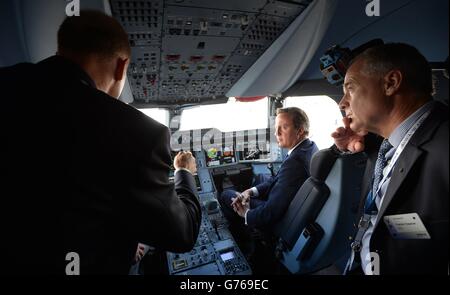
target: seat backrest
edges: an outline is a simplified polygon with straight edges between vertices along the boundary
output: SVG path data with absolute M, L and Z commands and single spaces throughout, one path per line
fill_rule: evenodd
M 345 260 L 349 252 L 349 238 L 354 234 L 361 189 L 361 184 L 367 157 L 362 153 L 351 155 L 339 155 L 331 149 L 324 149 L 314 155 L 311 161 L 311 176 L 302 186 L 291 203 L 285 216 L 276 227 L 276 233 L 279 238 L 276 254 L 281 263 L 292 273 L 312 273 L 328 266 Z
M 275 227 L 274 234 L 282 239 L 289 250 L 291 250 L 306 225 L 314 221 L 323 206 L 329 195 L 329 189 L 325 184 L 325 180 L 334 164 L 338 155 L 329 149 L 325 149 L 314 154 L 311 160 L 310 169 L 311 176 L 306 180 L 300 188 L 291 202 L 285 215 L 281 221 Z

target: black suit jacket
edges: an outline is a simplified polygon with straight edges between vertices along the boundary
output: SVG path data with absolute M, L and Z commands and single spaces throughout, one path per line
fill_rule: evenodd
M 171 161 L 168 128 L 160 124 L 133 108 L 96 89 L 94 83 L 78 66 L 60 57 L 55 56 L 36 64 L 22 64 L 0 70 L 0 85 L 2 102 L 0 128 L 3 139 L 1 150 L 1 199 L 0 226 L 3 233 L 0 254 L 0 272 L 43 274 L 51 273 L 64 274 L 67 264 L 73 260 L 66 260 L 67 253 L 75 251 L 79 256 L 81 274 L 111 273 L 116 274 L 127 274 L 138 243 L 142 242 L 163 250 L 185 252 L 192 248 L 197 238 L 201 216 L 194 178 L 187 171 L 178 171 L 175 176 L 175 185 L 170 183 L 168 177 Z
M 449 200 L 449 138 L 448 107 L 438 102 L 433 102 L 432 112 L 415 133 L 400 156 L 392 173 L 391 180 L 379 211 L 379 216 L 370 243 L 370 250 L 378 253 L 380 260 L 380 274 L 420 274 L 425 273 L 448 274 Z M 417 213 L 423 222 L 431 237 L 427 240 L 401 240 L 393 239 L 383 220 L 383 216 L 402 214 Z M 363 182 L 363 199 L 364 201 L 370 189 L 379 146 L 382 140 L 375 140 L 372 144 L 368 143 L 365 149 L 369 157 Z

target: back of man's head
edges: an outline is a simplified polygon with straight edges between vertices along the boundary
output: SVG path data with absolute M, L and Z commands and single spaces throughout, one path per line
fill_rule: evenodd
M 393 70 L 399 70 L 403 76 L 403 85 L 414 92 L 420 95 L 425 95 L 429 96 L 433 95 L 434 90 L 431 67 L 425 57 L 414 47 L 410 45 L 402 43 L 389 43 L 369 48 L 355 58 L 355 60 L 363 59 L 365 63 L 365 72 L 382 76 Z
M 69 56 L 78 59 L 82 59 L 88 56 L 94 56 L 108 60 L 112 59 L 118 56 L 126 58 L 130 57 L 131 51 L 127 34 L 117 20 L 99 11 L 87 10 L 80 10 L 80 16 L 67 17 L 61 25 L 58 31 L 57 39 L 58 43 L 58 54 L 65 56 Z

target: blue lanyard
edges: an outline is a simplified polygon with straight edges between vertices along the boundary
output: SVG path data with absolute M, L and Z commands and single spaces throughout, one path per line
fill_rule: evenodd
M 373 215 L 377 214 L 378 210 L 376 206 L 376 201 L 375 203 L 376 197 L 373 196 L 372 190 L 370 190 L 367 196 L 364 208 L 364 213 L 366 214 Z

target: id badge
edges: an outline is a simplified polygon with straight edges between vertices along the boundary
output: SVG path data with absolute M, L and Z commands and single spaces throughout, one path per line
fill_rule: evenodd
M 383 218 L 386 225 L 391 235 L 395 239 L 429 239 L 431 238 L 423 223 L 417 213 L 410 213 L 408 214 L 404 214 L 385 216 Z

